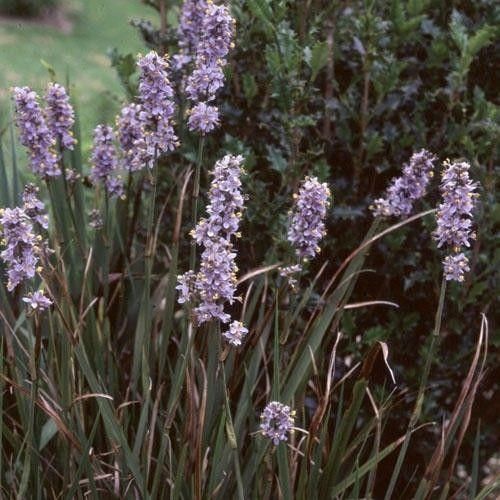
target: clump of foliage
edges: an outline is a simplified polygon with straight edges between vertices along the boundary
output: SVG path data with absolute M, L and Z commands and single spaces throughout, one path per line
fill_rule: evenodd
M 0 13 L 10 15 L 30 17 L 35 17 L 57 6 L 60 0 L 0 0 Z
M 128 96 L 115 122 L 96 126 L 90 158 L 81 157 L 78 120 L 68 88 L 52 83 L 43 99 L 27 87 L 14 88 L 15 122 L 32 171 L 30 176 L 18 165 L 15 147 L 0 159 L 1 272 L 7 278 L 0 286 L 2 342 L 0 406 L 2 410 L 0 475 L 7 490 L 19 496 L 158 498 L 259 497 L 311 498 L 426 497 L 464 491 L 454 472 L 470 427 L 473 406 L 486 372 L 489 333 L 487 316 L 475 308 L 454 312 L 455 297 L 493 275 L 477 258 L 475 246 L 488 222 L 488 187 L 479 163 L 493 145 L 486 139 L 482 152 L 470 150 L 459 140 L 437 149 L 429 134 L 414 142 L 413 100 L 399 93 L 407 77 L 401 67 L 385 91 L 376 85 L 396 65 L 391 59 L 391 32 L 376 4 L 343 5 L 255 0 L 226 6 L 206 0 L 187 0 L 180 10 L 150 0 L 160 14 L 160 27 L 135 21 L 153 50 L 144 55 L 111 54 Z M 451 325 L 459 317 L 467 326 L 471 349 L 464 350 L 460 392 L 450 392 L 446 422 L 435 416 L 438 399 L 427 390 Z M 409 274 L 404 259 L 411 259 L 425 271 L 419 285 L 431 290 L 419 311 L 368 276 L 375 271 L 400 287 Z M 420 361 L 412 354 L 411 377 L 397 360 L 409 342 L 385 333 L 404 323 L 408 332 L 421 322 Z M 480 486 L 481 435 L 478 431 L 467 486 L 471 498 L 484 498 L 496 487 L 495 481 Z M 391 11 L 404 25 L 398 37 L 419 31 L 430 12 L 427 2 L 407 13 L 395 2 Z M 386 156 L 395 176 L 369 182 L 372 169 Z M 381 132 L 389 123 L 407 127 L 407 140 Z M 374 113 L 394 91 L 397 103 Z M 491 40 L 490 28 L 485 28 L 483 47 Z M 473 305 L 489 302 L 478 292 Z M 456 123 L 451 112 L 445 126 Z M 355 339 L 369 327 L 361 343 Z
M 368 230 L 367 210 L 414 151 L 426 148 L 444 158 L 462 156 L 470 160 L 474 177 L 481 182 L 480 223 L 472 251 L 471 272 L 462 287 L 450 287 L 449 319 L 443 351 L 433 379 L 440 382 L 426 408 L 428 417 L 439 418 L 443 408 L 451 412 L 449 393 L 457 394 L 466 371 L 465 356 L 474 346 L 470 332 L 479 313 L 489 311 L 499 288 L 500 255 L 496 248 L 499 207 L 498 194 L 498 101 L 494 75 L 498 64 L 499 17 L 495 2 L 394 1 L 314 2 L 254 0 L 231 2 L 237 21 L 237 41 L 227 72 L 228 82 L 221 96 L 225 127 L 216 136 L 219 144 L 246 152 L 250 180 L 248 188 L 251 192 L 245 223 L 251 236 L 243 244 L 250 258 L 281 259 L 284 251 L 279 234 L 283 220 L 276 216 L 277 206 L 283 210 L 304 172 L 312 172 L 336 187 L 336 202 L 327 220 L 328 232 L 323 256 L 335 267 Z M 371 261 L 380 279 L 362 276 L 362 294 L 353 293 L 358 301 L 383 294 L 412 312 L 406 316 L 390 310 L 348 312 L 341 327 L 352 341 L 344 350 L 349 359 L 376 340 L 391 341 L 396 369 L 410 390 L 419 383 L 412 353 L 423 352 L 434 306 L 439 294 L 439 263 L 429 237 L 434 227 L 425 220 L 426 232 L 407 227 L 377 243 L 371 251 Z M 158 26 L 136 20 L 132 24 L 139 29 L 148 47 L 176 51 L 177 10 L 161 11 L 161 3 L 149 2 L 159 13 Z M 494 335 L 490 367 L 477 415 L 483 415 L 482 424 L 492 431 L 495 426 L 494 412 L 490 412 L 491 394 L 498 393 L 499 336 Z M 492 432 L 485 432 L 483 452 L 486 460 L 497 447 Z M 437 202 L 437 181 L 431 185 L 428 207 Z M 123 80 L 129 82 L 124 66 L 116 65 Z M 421 461 L 428 451 L 424 446 L 415 453 Z M 403 420 L 394 411 L 394 429 Z M 400 409 L 402 416 L 410 409 L 402 404 Z M 470 439 L 468 457 L 472 457 L 473 443 Z

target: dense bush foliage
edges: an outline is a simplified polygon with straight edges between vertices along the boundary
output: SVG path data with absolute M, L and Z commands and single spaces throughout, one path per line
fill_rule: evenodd
M 328 234 L 322 256 L 335 268 L 363 236 L 370 222 L 367 209 L 414 150 L 425 147 L 443 159 L 462 157 L 471 160 L 474 176 L 482 185 L 478 233 L 473 249 L 472 270 L 464 286 L 450 288 L 447 329 L 434 379 L 440 381 L 426 407 L 427 416 L 438 419 L 444 407 L 450 410 L 450 393 L 457 393 L 467 368 L 464 361 L 475 340 L 470 334 L 479 312 L 487 312 L 499 289 L 500 256 L 497 247 L 500 210 L 497 196 L 499 115 L 497 103 L 499 11 L 494 2 L 399 1 L 307 2 L 257 0 L 246 2 L 232 2 L 237 19 L 237 35 L 222 106 L 225 125 L 213 140 L 214 148 L 244 150 L 251 178 L 243 246 L 246 259 L 271 262 L 283 258 L 283 221 L 275 213 L 284 213 L 290 195 L 305 171 L 314 173 L 334 186 L 336 200 L 328 220 Z M 341 328 L 350 340 L 343 350 L 349 360 L 377 340 L 389 341 L 400 382 L 414 388 L 419 375 L 413 354 L 425 352 L 425 340 L 432 326 L 432 310 L 439 294 L 440 257 L 429 241 L 433 223 L 424 221 L 426 231 L 405 228 L 381 241 L 371 252 L 370 266 L 377 270 L 377 278 L 363 278 L 356 299 L 384 297 L 399 303 L 401 310 L 356 311 L 345 315 Z M 477 415 L 483 415 L 483 425 L 495 427 L 495 411 L 491 412 L 491 394 L 498 393 L 499 336 L 495 336 L 489 371 Z M 149 48 L 176 50 L 175 15 L 162 24 L 168 29 L 134 20 Z M 408 407 L 402 405 L 394 414 L 393 429 L 398 428 Z M 128 82 L 125 62 L 114 57 L 122 77 Z M 496 441 L 485 438 L 486 454 L 494 452 Z M 431 207 L 437 200 L 437 191 L 432 189 L 430 201 L 421 208 Z M 416 454 L 422 460 L 426 452 L 424 442 Z
M 56 6 L 60 2 L 57 0 L 0 0 L 0 13 L 11 15 L 33 17 L 31 16 L 36 16 L 43 12 Z
M 434 495 L 486 498 L 499 483 L 494 479 L 481 484 L 484 462 L 494 453 L 495 412 L 488 408 L 497 388 L 498 339 L 488 337 L 499 262 L 494 230 L 499 214 L 494 185 L 498 122 L 493 73 L 498 20 L 493 2 L 453 4 L 437 1 L 355 2 L 256 0 L 230 2 L 235 28 L 223 8 L 210 19 L 215 4 L 199 0 L 180 5 L 147 0 L 159 12 L 158 26 L 134 19 L 151 53 L 138 56 L 113 50 L 110 54 L 127 96 L 116 123 L 98 125 L 89 159 L 80 151 L 78 121 L 63 87 L 51 84 L 43 100 L 23 87 L 14 91 L 18 131 L 33 173 L 18 165 L 15 147 L 0 158 L 0 198 L 2 229 L 2 273 L 10 279 L 0 286 L 2 342 L 2 412 L 0 473 L 5 493 L 26 496 L 149 498 L 429 498 Z M 455 201 L 465 220 L 473 213 L 475 234 L 470 250 L 463 245 L 470 264 L 463 283 L 444 280 L 442 259 L 460 249 L 436 247 L 436 215 L 441 222 Z M 411 210 L 375 217 L 369 209 L 403 170 L 402 195 L 411 198 Z M 473 179 L 446 204 L 446 179 L 458 173 L 458 180 Z M 170 68 L 158 54 L 170 54 Z

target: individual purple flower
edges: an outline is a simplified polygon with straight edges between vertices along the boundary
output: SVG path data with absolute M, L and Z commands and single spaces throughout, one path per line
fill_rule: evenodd
M 403 176 L 393 179 L 383 198 L 376 199 L 370 208 L 375 216 L 395 216 L 399 217 L 409 215 L 413 208 L 414 203 L 425 195 L 430 180 L 433 176 L 434 164 L 436 157 L 425 149 L 413 154 L 408 163 L 403 166 Z
M 22 198 L 24 211 L 32 221 L 37 223 L 44 229 L 48 229 L 48 217 L 46 212 L 44 203 L 38 198 L 39 188 L 33 184 L 30 183 L 25 186 Z
M 6 248 L 0 253 L 0 257 L 6 265 L 8 278 L 7 287 L 8 291 L 12 291 L 21 283 L 26 280 L 34 277 L 39 259 L 38 257 L 39 247 L 39 240 L 34 233 L 33 222 L 21 207 L 0 209 L 0 231 L 2 243 Z
M 233 302 L 236 289 L 236 277 L 237 267 L 235 262 L 236 254 L 231 239 L 240 235 L 238 231 L 244 205 L 244 199 L 241 192 L 242 156 L 227 155 L 216 163 L 211 174 L 213 178 L 209 192 L 209 203 L 206 208 L 208 216 L 200 220 L 196 227 L 192 232 L 193 239 L 203 247 L 199 272 L 195 274 L 191 272 L 179 277 L 177 288 L 180 292 L 179 303 L 190 302 L 197 303 L 194 312 L 198 325 L 215 318 L 227 324 L 230 318 L 224 311 L 224 304 Z
M 47 309 L 51 306 L 53 302 L 41 291 L 37 291 L 27 296 L 23 297 L 23 301 L 29 305 L 32 310 L 43 311 Z
M 194 271 L 190 270 L 183 274 L 178 276 L 178 284 L 175 289 L 179 291 L 178 303 L 182 304 L 188 302 L 192 302 L 194 292 L 196 276 Z
M 73 185 L 81 179 L 81 175 L 80 173 L 75 171 L 76 170 L 68 169 L 69 168 L 65 169 L 66 179 L 69 185 Z
M 93 229 L 100 229 L 104 226 L 104 222 L 100 213 L 98 209 L 92 209 L 89 213 L 89 226 Z
M 228 330 L 221 335 L 226 339 L 228 343 L 234 346 L 241 346 L 242 342 L 248 333 L 248 329 L 244 326 L 242 322 L 237 321 L 233 321 L 230 325 Z
M 204 134 L 209 133 L 219 125 L 219 117 L 218 108 L 214 106 L 208 105 L 203 102 L 198 103 L 190 110 L 188 122 L 188 127 L 190 131 L 197 132 Z
M 31 168 L 34 173 L 43 177 L 51 177 L 60 175 L 61 172 L 58 165 L 58 159 L 54 149 L 55 143 L 55 139 L 53 134 L 47 125 L 44 115 L 38 101 L 38 97 L 36 93 L 28 87 L 15 87 L 13 93 L 16 115 L 16 123 L 20 131 L 20 135 L 21 143 L 27 148 L 30 160 L 30 164 Z
M 141 170 L 148 163 L 147 152 L 147 147 L 145 131 L 145 125 L 141 118 L 141 113 L 142 109 L 141 105 L 132 103 L 122 108 L 116 122 L 119 142 L 124 155 L 124 163 L 125 169 L 131 172 Z
M 69 97 L 64 87 L 56 83 L 50 83 L 46 95 L 47 106 L 46 111 L 47 124 L 54 137 L 59 140 L 62 146 L 67 149 L 73 150 L 76 143 L 72 130 L 74 123 L 74 111 L 69 101 Z
M 446 256 L 443 261 L 443 265 L 445 277 L 447 281 L 453 280 L 454 281 L 463 282 L 465 273 L 470 271 L 469 262 L 468 258 L 462 253 L 455 254 Z
M 437 227 L 434 233 L 438 248 L 447 245 L 457 252 L 464 246 L 470 247 L 469 240 L 475 237 L 472 228 L 472 212 L 476 204 L 478 195 L 475 191 L 477 189 L 478 183 L 472 181 L 469 176 L 470 165 L 465 162 L 453 162 L 445 161 L 440 188 L 443 200 L 437 210 Z
M 120 182 L 116 175 L 118 164 L 117 152 L 114 143 L 115 139 L 115 135 L 111 127 L 107 125 L 98 125 L 94 131 L 94 137 L 91 158 L 92 166 L 90 176 L 94 183 L 103 183 L 108 192 L 111 196 L 121 196 L 123 191 L 120 187 Z
M 326 216 L 326 212 L 330 202 L 330 190 L 326 183 L 320 183 L 316 177 L 311 177 L 307 176 L 301 184 L 298 195 L 294 195 L 295 203 L 290 218 L 288 232 L 288 239 L 294 248 L 298 257 L 302 259 L 313 258 L 320 250 L 319 243 L 325 233 L 325 225 L 324 220 Z
M 290 407 L 279 402 L 273 401 L 267 405 L 261 415 L 261 421 L 260 428 L 263 434 L 270 439 L 271 439 L 274 445 L 278 445 L 282 441 L 288 441 L 288 434 L 293 431 L 294 423 L 294 412 L 291 411 Z
M 173 127 L 173 120 L 175 112 L 174 93 L 168 75 L 168 63 L 167 59 L 158 55 L 154 50 L 145 56 L 140 58 L 137 63 L 140 70 L 139 87 L 139 96 L 141 103 L 140 119 L 143 123 L 145 132 L 146 148 L 150 166 L 157 155 L 174 150 L 179 143 Z
M 191 61 L 195 53 L 199 42 L 203 20 L 207 7 L 207 0 L 184 0 L 181 11 L 178 29 L 178 37 L 180 50 L 180 54 L 173 57 L 176 62 L 176 68 L 180 69 Z

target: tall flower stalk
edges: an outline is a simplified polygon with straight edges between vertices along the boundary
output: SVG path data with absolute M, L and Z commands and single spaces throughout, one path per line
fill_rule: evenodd
M 241 190 L 241 181 L 243 156 L 227 155 L 217 162 L 211 174 L 213 178 L 209 192 L 209 203 L 207 207 L 207 217 L 201 219 L 192 233 L 195 242 L 203 247 L 199 272 L 195 274 L 191 271 L 180 277 L 177 289 L 181 292 L 180 303 L 186 302 L 195 303 L 194 313 L 196 322 L 200 324 L 213 319 L 217 319 L 224 323 L 228 322 L 230 317 L 224 310 L 224 303 L 233 303 L 236 286 L 236 275 L 237 269 L 235 261 L 236 255 L 233 245 L 232 239 L 239 236 L 238 230 L 244 204 L 244 200 Z
M 465 162 L 451 162 L 447 160 L 444 164 L 440 189 L 443 201 L 438 207 L 437 218 L 437 227 L 433 234 L 439 248 L 446 247 L 452 252 L 443 259 L 445 279 L 460 282 L 464 281 L 464 274 L 470 270 L 468 258 L 463 252 L 464 248 L 470 248 L 470 241 L 476 237 L 472 229 L 473 222 L 472 213 L 477 203 L 478 194 L 476 190 L 479 184 L 472 181 L 469 176 L 470 165 Z

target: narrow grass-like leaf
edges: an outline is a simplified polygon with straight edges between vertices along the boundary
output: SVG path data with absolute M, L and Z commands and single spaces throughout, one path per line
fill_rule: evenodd
M 9 184 L 8 181 L 2 143 L 0 142 L 0 207 L 7 207 L 11 205 Z

